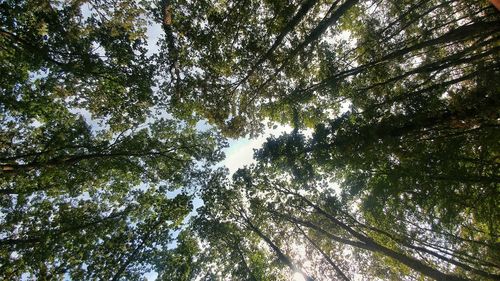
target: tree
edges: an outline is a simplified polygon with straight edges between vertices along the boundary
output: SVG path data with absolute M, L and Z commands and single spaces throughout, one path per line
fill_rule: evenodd
M 227 4 L 215 1 L 203 2 L 169 2 L 170 19 L 160 59 L 159 75 L 165 79 L 163 90 L 166 102 L 177 116 L 191 118 L 194 113 L 217 125 L 229 136 L 259 133 L 264 119 L 293 124 L 291 116 L 297 115 L 301 127 L 312 127 L 319 122 L 326 121 L 330 114 L 338 111 L 340 101 L 349 101 L 358 108 L 364 108 L 369 104 L 372 110 L 383 110 L 384 100 L 412 96 L 427 96 L 432 89 L 444 92 L 453 85 L 463 86 L 485 69 L 498 69 L 494 57 L 498 55 L 498 14 L 494 8 L 483 2 L 466 3 L 458 0 L 444 1 L 424 1 L 404 3 L 400 1 L 371 1 L 363 3 L 356 1 L 339 1 L 327 2 L 305 1 L 299 4 L 293 3 L 243 1 Z M 174 59 L 169 56 L 174 53 L 185 54 Z
M 198 252 L 184 253 L 191 260 L 196 260 L 196 269 L 190 280 L 198 278 L 205 280 L 231 278 L 237 278 L 245 280 L 289 280 L 283 268 L 287 268 L 293 271 L 307 275 L 287 254 L 283 248 L 283 241 L 267 235 L 266 230 L 259 227 L 260 223 L 252 218 L 240 200 L 245 196 L 240 189 L 229 186 L 226 177 L 227 171 L 221 170 L 212 176 L 202 190 L 204 205 L 198 209 L 198 215 L 192 220 L 189 228 L 192 241 L 196 241 L 202 250 Z M 307 280 L 315 280 L 312 278 L 307 276 Z
M 159 75 L 164 81 L 163 92 L 165 96 L 165 103 L 169 104 L 173 113 L 184 118 L 190 118 L 193 112 L 213 123 L 230 136 L 258 133 L 262 129 L 261 119 L 270 116 L 261 114 L 264 100 L 273 100 L 292 86 L 286 86 L 289 81 L 298 80 L 292 84 L 304 84 L 311 77 L 301 72 L 305 70 L 303 66 L 315 73 L 316 63 L 308 67 L 303 64 L 298 70 L 294 67 L 308 60 L 316 50 L 305 50 L 316 44 L 320 36 L 344 14 L 356 1 L 350 0 L 345 3 L 309 1 L 301 3 L 282 1 L 239 1 L 230 3 L 222 1 L 163 1 L 158 11 L 169 11 L 167 17 L 165 13 L 158 13 L 157 22 L 162 23 L 166 32 L 162 47 L 163 52 L 159 57 Z M 287 76 L 282 79 L 277 76 L 278 72 L 285 72 Z M 273 80 L 271 84 L 267 81 L 267 77 Z
M 41 278 L 52 279 L 67 274 L 76 279 L 100 278 L 119 279 L 125 276 L 129 279 L 139 278 L 151 266 L 155 256 L 162 254 L 156 248 L 166 247 L 175 239 L 170 236 L 180 225 L 191 209 L 193 187 L 209 172 L 206 168 L 221 159 L 222 155 L 219 150 L 224 144 L 213 132 L 200 132 L 171 120 L 158 120 L 143 128 L 137 127 L 115 134 L 110 131 L 93 132 L 82 118 L 66 112 L 63 118 L 38 126 L 19 124 L 6 133 L 10 141 L 4 142 L 0 156 L 2 169 L 0 187 L 3 217 L 1 221 L 3 237 L 0 241 L 2 276 L 8 279 L 18 277 L 25 272 Z M 185 193 L 171 199 L 167 193 L 181 190 Z
M 370 113 L 349 112 L 325 124 L 318 125 L 312 137 L 307 139 L 296 131 L 288 135 L 268 139 L 262 150 L 256 154 L 261 163 L 293 179 L 295 183 L 301 184 L 300 191 L 314 194 L 319 187 L 308 183 L 319 178 L 340 184 L 341 193 L 326 189 L 313 199 L 306 199 L 289 187 L 282 192 L 300 197 L 311 207 L 328 218 L 328 212 L 317 207 L 322 201 L 326 208 L 332 206 L 356 206 L 355 213 L 349 215 L 371 239 L 380 239 L 394 248 L 396 244 L 422 255 L 430 255 L 426 260 L 455 266 L 458 272 L 471 279 L 498 279 L 497 251 L 498 223 L 495 217 L 498 212 L 497 201 L 498 167 L 496 157 L 498 130 L 496 119 L 497 96 L 491 91 L 498 87 L 494 81 L 478 78 L 475 83 L 476 91 L 461 90 L 448 102 L 437 103 L 433 106 L 419 107 L 420 111 L 392 112 L 377 118 L 369 118 Z M 312 225 L 309 221 L 299 218 L 288 218 L 291 222 L 303 224 L 320 232 L 325 231 L 320 223 Z M 276 211 L 283 214 L 298 213 L 293 210 L 282 212 L 288 207 L 282 206 Z M 380 251 L 394 259 L 394 255 L 371 245 L 372 251 Z M 328 219 L 350 233 L 349 229 L 333 219 Z M 445 277 L 432 276 L 430 271 L 423 274 L 438 280 Z M 399 262 L 413 269 L 418 270 L 396 257 Z
M 291 270 L 300 272 L 312 280 L 328 280 L 334 278 L 349 280 L 358 274 L 386 279 L 394 278 L 403 279 L 408 276 L 416 278 L 425 276 L 438 280 L 494 280 L 498 278 L 496 261 L 486 256 L 484 250 L 494 246 L 481 241 L 466 239 L 446 233 L 446 223 L 442 218 L 421 216 L 414 214 L 410 204 L 404 209 L 416 225 L 438 221 L 440 226 L 420 232 L 407 222 L 401 224 L 401 218 L 388 212 L 389 220 L 373 216 L 370 212 L 358 211 L 355 202 L 344 202 L 334 196 L 335 192 L 327 176 L 318 177 L 305 182 L 297 180 L 272 166 L 262 166 L 239 171 L 234 178 L 234 182 L 224 187 L 224 191 L 217 194 L 207 190 L 207 206 L 204 206 L 200 217 L 209 217 L 208 221 L 198 221 L 192 226 L 198 229 L 202 225 L 223 225 L 230 226 L 230 232 L 219 233 L 207 243 L 203 239 L 210 236 L 199 233 L 197 237 L 210 248 L 211 259 L 199 258 L 200 263 L 207 262 L 204 266 L 209 266 L 215 256 L 224 255 L 220 253 L 220 243 L 229 246 L 225 253 L 238 253 L 238 246 L 222 242 L 234 235 L 238 235 L 240 243 L 246 244 L 257 238 L 269 253 L 275 256 L 279 263 L 267 262 L 266 267 L 279 269 L 283 266 L 288 266 Z M 217 266 L 223 271 L 234 267 L 237 257 L 228 261 L 218 260 Z M 314 261 L 306 273 L 298 264 L 305 259 Z M 306 245 L 304 252 L 295 250 L 293 244 Z M 471 249 L 480 250 L 482 255 L 475 255 Z M 383 208 L 392 208 L 389 201 Z M 366 267 L 358 266 L 365 263 Z
M 287 280 L 291 274 L 300 274 L 307 280 L 350 280 L 358 278 L 400 280 L 430 279 L 443 280 L 500 280 L 498 204 L 499 98 L 499 12 L 487 2 L 455 0 L 383 1 L 334 0 L 272 1 L 244 0 L 234 1 L 89 1 L 5 1 L 0 4 L 0 218 L 0 277 L 13 280 L 26 276 L 44 280 L 67 278 L 76 279 L 140 280 L 143 274 L 154 269 L 163 280 Z M 238 171 L 230 181 L 226 170 L 213 166 L 223 158 L 224 137 L 257 136 L 267 122 L 293 125 L 293 132 L 270 137 L 255 155 L 257 164 Z M 157 54 L 148 55 L 146 29 L 158 23 L 164 31 Z M 199 120 L 208 121 L 209 130 L 200 129 Z M 194 214 L 194 198 L 204 201 Z
M 0 189 L 1 203 L 0 276 L 5 279 L 16 279 L 27 275 L 42 280 L 59 279 L 66 275 L 75 280 L 102 278 L 112 280 L 124 279 L 137 280 L 164 254 L 158 248 L 165 248 L 175 240 L 173 235 L 192 208 L 193 186 L 210 171 L 208 167 L 221 159 L 224 141 L 213 131 L 201 132 L 179 121 L 150 115 L 154 100 L 153 64 L 149 62 L 146 46 L 147 2 L 121 1 L 111 3 L 98 1 L 57 2 L 49 1 L 8 1 L 0 4 L 1 79 L 0 134 Z M 174 198 L 169 192 L 182 192 Z
M 110 126 L 120 129 L 130 123 L 142 123 L 154 99 L 152 88 L 153 84 L 152 65 L 147 63 L 146 47 L 146 22 L 144 18 L 147 14 L 144 6 L 133 1 L 125 1 L 111 3 L 104 1 L 72 2 L 32 1 L 6 1 L 1 4 L 0 32 L 2 73 L 1 88 L 2 115 L 23 116 L 30 118 L 51 119 L 49 107 L 69 107 L 86 109 L 96 118 L 108 119 Z

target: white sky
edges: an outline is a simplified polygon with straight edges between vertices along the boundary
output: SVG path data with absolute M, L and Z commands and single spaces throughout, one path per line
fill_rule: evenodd
M 266 129 L 262 135 L 254 139 L 245 138 L 237 139 L 230 140 L 229 147 L 225 149 L 226 159 L 221 163 L 229 169 L 231 175 L 240 168 L 244 167 L 245 165 L 249 165 L 256 162 L 253 158 L 254 152 L 255 149 L 259 149 L 266 140 L 270 135 L 278 136 L 286 132 L 291 132 L 292 128 L 289 126 L 284 126 L 280 125 L 273 129 Z

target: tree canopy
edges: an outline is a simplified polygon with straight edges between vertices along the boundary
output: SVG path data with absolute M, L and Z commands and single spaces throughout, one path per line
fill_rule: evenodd
M 155 272 L 158 280 L 328 280 L 500 280 L 500 13 L 489 1 L 441 0 L 323 0 L 245 0 L 37 1 L 1 1 L 0 7 L 0 280 L 144 280 L 145 273 Z M 266 126 L 290 125 L 293 131 L 270 137 L 254 155 L 256 162 L 231 174 L 221 165 L 228 140 L 262 135 Z M 160 29 L 157 46 L 151 46 L 153 30 Z

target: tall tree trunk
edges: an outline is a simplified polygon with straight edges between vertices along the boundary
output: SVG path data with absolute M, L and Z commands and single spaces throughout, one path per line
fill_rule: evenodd
M 432 267 L 431 267 L 412 257 L 407 256 L 381 245 L 371 238 L 366 236 L 363 234 L 356 231 L 333 216 L 300 194 L 294 193 L 295 195 L 299 197 L 308 205 L 316 210 L 320 214 L 329 219 L 333 223 L 346 231 L 357 239 L 366 244 L 367 248 L 372 251 L 380 253 L 393 259 L 424 275 L 437 280 L 462 281 L 466 281 L 470 279 L 444 273 Z
M 429 47 L 452 42 L 460 41 L 466 39 L 471 39 L 483 34 L 492 34 L 500 31 L 500 21 L 491 21 L 489 22 L 478 22 L 468 25 L 459 27 L 448 32 L 436 38 L 421 42 L 390 53 L 377 60 L 346 70 L 340 71 L 320 82 L 307 88 L 306 91 L 317 90 L 331 83 L 350 76 L 358 74 L 367 69 L 376 65 L 382 64 L 394 59 L 408 54 L 414 51 Z
M 314 281 L 314 279 L 307 274 L 300 268 L 294 264 L 290 258 L 268 237 L 257 227 L 249 220 L 250 219 L 245 218 L 244 219 L 249 228 L 268 244 L 270 248 L 271 247 L 278 257 L 279 260 L 286 265 L 292 270 L 292 271 L 301 273 L 307 281 Z
M 306 0 L 300 7 L 298 11 L 281 31 L 270 48 L 266 52 L 255 64 L 253 64 L 251 68 L 246 75 L 235 87 L 236 88 L 247 81 L 260 66 L 261 64 L 270 59 L 272 54 L 279 46 L 283 41 L 288 34 L 298 25 L 311 9 L 319 0 Z
M 308 35 L 298 46 L 293 49 L 281 63 L 281 66 L 273 72 L 273 74 L 260 85 L 254 92 L 253 96 L 249 99 L 247 103 L 250 104 L 273 79 L 287 66 L 288 62 L 294 58 L 298 54 L 304 50 L 307 46 L 319 39 L 319 38 L 330 26 L 334 24 L 353 6 L 359 2 L 359 0 L 347 0 L 342 4 L 328 17 L 322 20 Z M 339 1 L 337 1 L 330 7 L 333 9 Z M 247 105 L 242 106 L 246 107 Z
M 300 227 L 301 226 L 296 225 L 296 226 L 300 231 L 304 237 L 308 240 L 313 247 L 318 250 L 325 260 L 334 268 L 335 272 L 339 275 L 342 280 L 346 281 L 350 281 L 350 280 L 343 272 L 328 255 L 328 254 L 323 251 L 320 246 L 315 243 Z

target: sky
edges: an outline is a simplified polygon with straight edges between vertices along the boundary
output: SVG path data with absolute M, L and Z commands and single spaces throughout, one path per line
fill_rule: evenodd
M 266 140 L 266 139 L 272 135 L 277 136 L 283 133 L 288 133 L 292 131 L 292 128 L 289 126 L 284 126 L 280 125 L 273 129 L 266 129 L 259 137 L 252 139 L 247 138 L 233 139 L 229 141 L 229 147 L 225 149 L 226 158 L 222 164 L 226 166 L 232 174 L 240 168 L 242 168 L 246 165 L 249 165 L 256 162 L 253 158 L 254 150 L 259 149 Z

